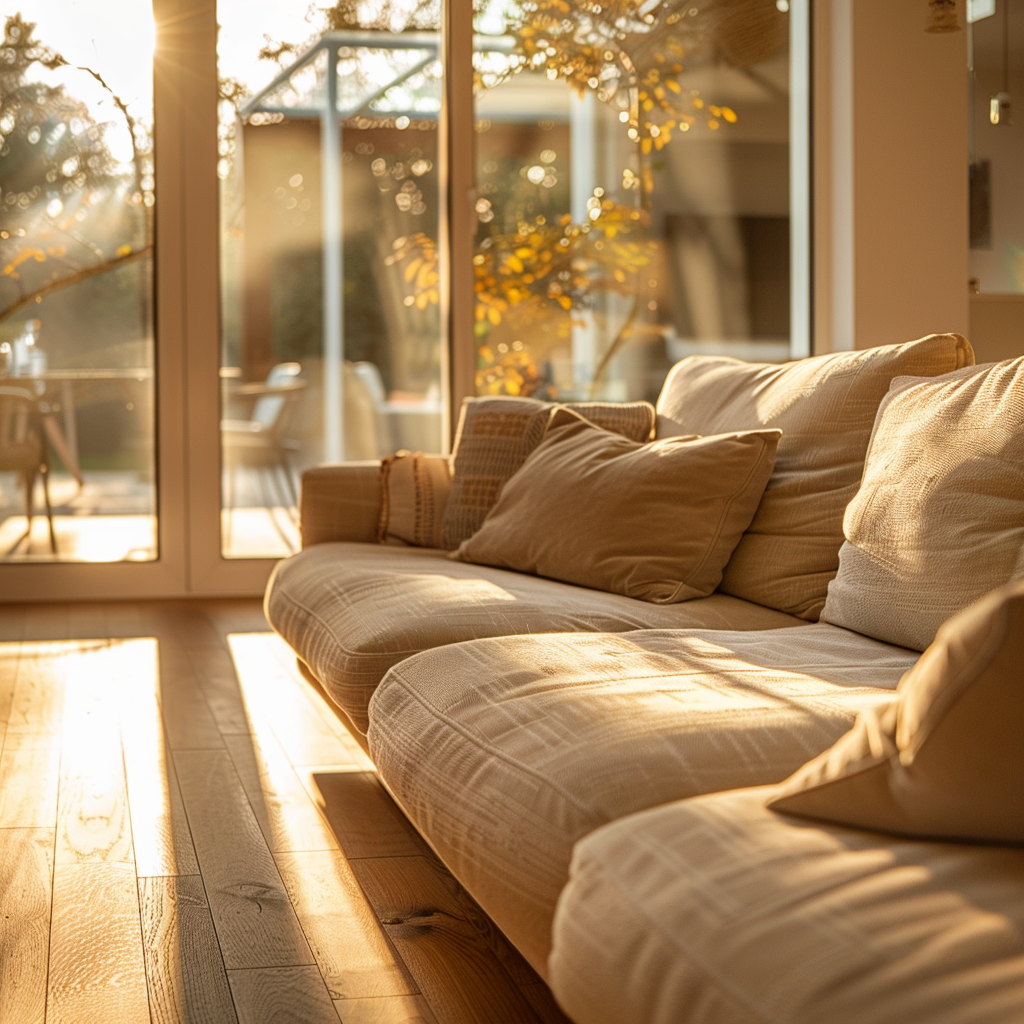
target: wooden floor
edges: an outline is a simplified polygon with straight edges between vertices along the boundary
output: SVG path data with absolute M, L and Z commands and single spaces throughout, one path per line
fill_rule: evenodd
M 299 675 L 285 645 L 268 631 L 257 601 L 22 606 L 0 608 L 0 1024 L 118 1024 L 190 1022 L 213 1024 L 520 1024 L 565 1023 L 548 990 L 435 858 L 385 793 L 365 756 L 318 693 Z

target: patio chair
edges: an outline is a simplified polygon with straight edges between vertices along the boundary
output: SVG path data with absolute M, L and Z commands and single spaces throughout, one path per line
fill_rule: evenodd
M 58 553 L 49 490 L 49 454 L 44 432 L 43 418 L 36 395 L 27 388 L 9 385 L 0 385 L 0 471 L 19 473 L 24 489 L 27 526 L 25 534 L 17 540 L 8 553 L 12 552 L 31 534 L 34 488 L 37 475 L 41 476 L 52 553 Z
M 261 487 L 267 506 L 282 499 L 285 506 L 297 506 L 298 499 L 290 458 L 299 448 L 299 441 L 289 436 L 298 398 L 307 385 L 301 377 L 301 364 L 294 362 L 276 364 L 270 371 L 265 381 L 238 385 L 229 391 L 231 401 L 252 400 L 252 410 L 249 419 L 226 419 L 221 421 L 221 433 L 226 480 L 225 507 L 230 509 L 233 505 L 235 475 L 240 468 L 250 468 L 259 471 Z

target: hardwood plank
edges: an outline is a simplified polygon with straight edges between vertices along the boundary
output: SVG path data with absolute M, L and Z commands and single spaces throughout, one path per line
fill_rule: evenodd
M 475 1024 L 485 1020 L 492 1024 L 539 1024 L 540 1019 L 522 992 L 497 960 L 491 945 L 463 915 L 459 900 L 452 894 L 452 880 L 434 858 L 418 857 L 358 859 L 351 866 L 370 903 L 434 1013 L 444 1024 Z
M 362 772 L 337 772 L 299 769 L 299 776 L 331 827 L 342 849 L 350 860 L 368 857 L 391 857 L 425 855 L 429 848 L 383 787 L 374 773 Z
M 56 866 L 54 873 L 53 910 L 50 949 L 46 1024 L 146 1024 L 150 1022 L 135 870 L 131 864 L 78 864 Z
M 538 977 L 536 983 L 519 986 L 541 1020 L 546 1024 L 573 1024 L 557 1004 L 549 987 Z
M 0 829 L 0 1024 L 43 1024 L 45 1018 L 50 922 L 54 830 L 46 829 Z
M 339 1024 L 339 1018 L 316 966 L 230 971 L 229 977 L 240 1024 Z
M 21 654 L 18 664 L 16 681 L 8 717 L 8 733 L 31 733 L 39 735 L 58 735 L 61 731 L 65 685 L 66 660 L 78 652 L 79 646 L 65 641 L 33 642 L 24 641 L 21 646 Z
M 280 746 L 272 735 L 225 736 L 225 742 L 234 765 L 268 845 L 272 851 L 297 851 L 338 849 L 337 840 L 300 781 Z
M 438 1024 L 425 999 L 418 995 L 336 1000 L 335 1005 L 343 1024 Z
M 231 968 L 306 965 L 314 962 L 271 854 L 226 751 L 189 751 L 175 753 L 174 759 L 197 854 L 226 967 Z
M 119 643 L 120 650 L 131 658 L 132 666 L 120 690 L 118 709 L 137 873 L 142 877 L 165 875 L 191 875 L 200 873 L 189 827 L 165 735 L 161 708 L 163 687 L 168 683 L 159 676 L 157 640 L 135 639 Z
M 0 643 L 0 737 L 1 739 L 10 714 L 13 699 L 22 647 L 20 641 L 9 641 Z
M 161 704 L 170 750 L 210 750 L 223 748 L 222 737 L 199 685 L 189 659 L 180 642 L 173 632 L 165 628 L 158 631 L 161 689 Z
M 54 828 L 57 816 L 57 795 L 60 759 L 60 749 L 54 742 L 40 747 L 30 743 L 36 737 L 12 735 L 9 743 L 5 743 L 0 760 L 0 829 L 13 828 Z
M 61 865 L 80 864 L 88 862 L 133 863 L 132 842 L 118 714 L 118 699 L 130 654 L 119 641 L 116 646 L 85 643 L 66 659 L 66 687 L 57 814 L 56 864 Z
M 344 855 L 338 851 L 318 851 L 277 855 L 276 859 L 289 895 L 311 947 L 322 976 L 333 999 L 411 994 L 418 992 L 415 983 L 384 933 L 360 888 Z
M 294 766 L 331 765 L 354 765 L 354 760 L 338 737 L 310 703 L 289 672 L 280 663 L 275 654 L 276 643 L 281 641 L 272 634 L 232 634 L 229 639 L 240 688 L 244 699 L 251 730 L 258 733 L 271 729 Z
M 139 878 L 139 893 L 149 998 L 153 1024 L 233 1024 L 237 1019 L 202 880 L 199 876 Z
M 248 713 L 244 702 L 233 662 L 225 647 L 212 650 L 204 648 L 187 650 L 186 655 L 212 715 L 222 735 L 237 734 L 248 734 L 251 730 Z

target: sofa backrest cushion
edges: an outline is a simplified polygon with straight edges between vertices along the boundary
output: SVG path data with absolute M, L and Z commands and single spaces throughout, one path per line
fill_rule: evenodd
M 831 584 L 821 619 L 884 641 L 917 650 L 927 648 L 943 621 L 992 589 L 1024 575 L 1024 358 L 979 368 L 969 368 L 939 379 L 902 379 L 895 381 L 879 410 L 866 461 L 862 485 L 846 511 L 839 572 Z
M 784 364 L 750 364 L 726 357 L 692 356 L 673 367 L 657 403 L 660 436 L 668 430 L 702 435 L 769 428 L 782 429 L 774 472 L 752 524 L 740 542 L 724 574 L 721 591 L 810 620 L 817 620 L 825 601 L 828 584 L 837 571 L 844 510 L 859 486 L 868 442 L 878 406 L 895 376 L 936 376 L 974 363 L 973 350 L 960 335 L 946 334 L 863 351 L 837 353 Z
M 896 701 L 863 714 L 850 732 L 790 777 L 770 806 L 780 811 L 904 835 L 1024 843 L 1024 679 L 1024 582 L 1018 581 L 988 595 L 944 624 L 930 648 L 900 682 Z
M 547 433 L 516 474 L 509 479 L 479 531 L 461 545 L 454 558 L 526 572 L 659 604 L 669 604 L 709 595 L 716 589 L 729 556 L 752 518 L 772 470 L 779 431 L 766 430 L 692 439 L 677 437 L 641 444 L 597 427 L 571 410 L 558 406 L 550 412 Z
M 498 396 L 464 399 L 452 453 L 452 484 L 444 514 L 442 528 L 443 548 L 453 549 L 479 529 L 505 483 L 520 467 L 542 438 L 552 405 L 535 399 Z M 598 426 L 639 442 L 646 442 L 653 436 L 655 408 L 646 401 L 624 403 L 587 402 L 571 403 L 567 406 Z

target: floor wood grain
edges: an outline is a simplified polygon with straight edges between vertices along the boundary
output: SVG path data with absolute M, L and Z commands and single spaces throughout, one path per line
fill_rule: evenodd
M 150 1020 L 146 978 L 142 947 L 137 881 L 133 865 L 120 863 L 57 865 L 54 876 L 46 1023 L 51 1024 L 148 1024 Z
M 236 1015 L 202 880 L 197 876 L 139 878 L 139 893 L 150 1007 L 154 1024 L 236 1024 Z
M 0 829 L 0 979 L 0 1024 L 43 1024 L 45 1017 L 47 974 L 48 970 L 54 830 L 50 829 Z
M 258 601 L 196 601 L 0 607 L 0 1024 L 506 1024 L 567 1024 L 547 988 L 449 874 L 391 800 L 362 749 L 335 714 L 323 692 L 301 676 L 291 650 L 266 627 Z

